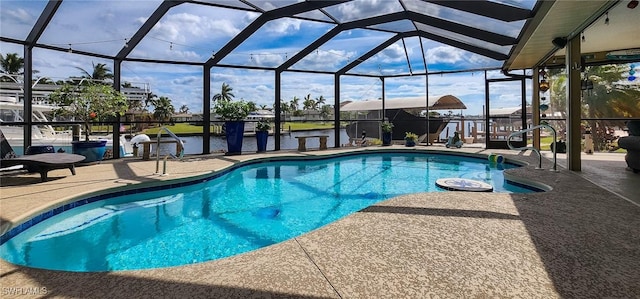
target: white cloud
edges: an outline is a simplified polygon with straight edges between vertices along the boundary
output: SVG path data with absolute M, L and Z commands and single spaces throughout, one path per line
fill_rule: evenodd
M 328 9 L 327 10 L 332 12 L 340 20 L 345 20 L 349 21 L 361 18 L 364 16 L 371 16 L 387 14 L 398 10 L 399 3 L 397 1 L 379 0 L 357 0 L 339 5 L 337 11 Z
M 338 67 L 344 65 L 347 61 L 351 61 L 352 57 L 355 57 L 356 52 L 348 52 L 340 50 L 335 50 L 319 50 L 311 53 L 294 65 L 294 68 L 302 69 L 315 70 L 335 71 Z
M 177 78 L 172 80 L 172 83 L 178 85 L 190 85 L 194 83 L 195 82 L 200 82 L 202 79 L 202 77 L 188 76 L 184 77 Z
M 188 13 L 178 13 L 169 15 L 156 24 L 152 30 L 152 34 L 159 38 L 163 38 L 171 41 L 184 43 L 196 37 L 205 37 L 209 39 L 216 36 L 234 36 L 241 31 L 231 20 L 225 19 L 211 19 Z
M 287 18 L 283 19 L 278 19 L 270 22 L 265 25 L 265 28 L 267 32 L 279 34 L 285 34 L 299 31 L 301 26 L 302 21 L 297 19 Z
M 7 10 L 2 13 L 2 18 L 8 18 L 8 20 L 6 21 L 14 22 L 25 25 L 32 25 L 35 18 L 35 16 L 30 13 L 26 10 L 21 8 L 18 8 L 13 10 L 9 9 L 5 9 Z
M 446 63 L 453 64 L 464 60 L 464 51 L 460 49 L 449 46 L 438 46 L 440 47 L 431 48 L 426 51 L 426 55 L 427 63 L 431 64 L 438 63 Z
M 285 57 L 283 55 L 279 54 L 257 54 L 253 55 L 250 55 L 249 59 L 255 61 L 252 63 L 247 63 L 249 64 L 261 66 L 276 66 L 281 64 L 285 61 Z
M 380 52 L 380 56 L 384 57 L 381 61 L 386 62 L 398 61 L 406 58 L 405 52 L 403 47 L 397 43 L 395 43 Z

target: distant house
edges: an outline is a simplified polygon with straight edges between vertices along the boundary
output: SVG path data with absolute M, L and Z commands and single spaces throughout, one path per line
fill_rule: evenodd
M 194 118 L 194 114 L 188 113 L 181 113 L 177 114 L 173 114 L 171 118 L 173 121 L 178 122 L 190 122 L 195 121 Z

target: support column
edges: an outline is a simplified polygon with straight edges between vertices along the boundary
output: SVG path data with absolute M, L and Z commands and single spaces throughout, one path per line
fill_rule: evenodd
M 23 109 L 24 113 L 23 116 L 23 120 L 25 123 L 23 126 L 23 152 L 18 154 L 22 155 L 25 154 L 28 147 L 32 145 L 32 99 L 33 95 L 32 90 L 32 70 L 33 60 L 32 51 L 33 47 L 25 44 L 24 49 L 24 65 L 23 86 L 24 96 Z
M 341 144 L 340 135 L 340 118 L 341 120 L 340 113 L 340 75 L 336 73 L 334 76 L 334 136 L 334 147 L 339 148 Z
M 210 148 L 211 130 L 211 86 L 211 66 L 205 64 L 203 68 L 203 127 L 203 135 L 202 154 L 209 154 L 211 150 Z
M 382 91 L 381 89 L 382 95 L 382 117 L 384 121 L 384 119 L 386 115 L 386 102 L 385 93 L 386 95 L 385 86 L 385 78 L 383 77 L 379 77 L 379 78 L 381 81 L 381 85 Z
M 275 112 L 274 135 L 274 150 L 279 151 L 281 148 L 280 142 L 281 142 L 281 95 L 281 72 L 277 70 L 275 72 L 275 103 L 274 108 Z
M 581 130 L 580 126 L 581 118 L 581 84 L 580 80 L 581 70 L 581 56 L 580 39 L 579 36 L 572 39 L 567 43 L 566 56 L 567 86 L 567 117 L 566 121 L 567 125 L 567 168 L 572 171 L 581 171 Z
M 117 159 L 121 158 L 120 153 L 120 146 L 121 148 L 120 139 L 121 116 L 116 116 L 115 122 L 113 123 L 112 128 L 113 132 L 112 137 L 112 158 Z M 122 60 L 114 60 L 114 68 L 113 87 L 116 91 L 121 92 L 121 68 Z
M 385 88 L 385 78 L 381 76 L 381 77 L 378 78 L 381 80 L 381 85 L 382 91 L 381 89 L 382 95 L 382 113 L 381 118 L 382 116 L 382 121 L 384 122 L 386 118 L 386 104 L 385 93 L 386 95 Z M 378 136 L 382 139 L 383 131 L 382 133 L 381 125 L 379 128 Z M 392 141 L 393 139 L 393 133 L 391 139 Z
M 533 70 L 532 81 L 532 91 L 533 89 L 532 98 L 532 126 L 540 125 L 540 96 L 539 83 L 540 79 L 539 66 L 535 66 Z M 537 129 L 532 131 L 533 141 L 533 146 L 539 150 L 540 150 L 540 135 L 541 129 Z

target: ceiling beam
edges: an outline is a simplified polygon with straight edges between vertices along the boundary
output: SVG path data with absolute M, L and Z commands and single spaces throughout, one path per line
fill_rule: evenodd
M 62 3 L 62 0 L 50 0 L 47 4 L 36 22 L 32 28 L 25 41 L 28 47 L 32 48 L 37 41 L 40 37 L 55 14 L 57 10 Z
M 414 12 L 407 12 L 408 18 L 415 22 L 453 32 L 502 46 L 509 45 L 513 45 L 517 43 L 517 39 L 507 36 L 465 25 L 429 16 Z
M 133 50 L 150 31 L 156 24 L 172 7 L 176 6 L 185 2 L 186 1 L 168 0 L 164 0 L 158 7 L 138 30 L 130 39 L 126 41 L 125 45 L 116 55 L 116 60 L 122 60 L 128 56 Z
M 336 72 L 336 75 L 344 75 L 348 71 L 352 69 L 361 63 L 372 57 L 372 56 L 385 49 L 402 38 L 405 37 L 415 36 L 418 35 L 417 31 L 412 31 L 414 32 L 399 33 L 369 51 L 361 56 L 355 59 L 350 63 L 345 66 Z
M 435 41 L 454 47 L 462 49 L 479 55 L 491 58 L 497 60 L 506 60 L 508 57 L 508 55 L 484 48 L 479 47 L 471 45 L 461 42 L 423 31 L 419 31 L 419 36 Z
M 363 28 L 367 26 L 395 21 L 404 19 L 407 16 L 405 12 L 398 12 L 379 16 L 377 16 L 341 24 L 335 27 L 313 42 L 286 61 L 277 68 L 278 71 L 283 71 L 289 68 L 328 41 L 343 31 L 359 28 Z
M 503 69 L 509 69 L 511 65 L 515 59 L 520 53 L 524 48 L 526 44 L 535 32 L 542 22 L 553 6 L 555 2 L 551 1 L 540 1 L 534 8 L 534 17 L 528 20 L 523 27 L 518 38 L 519 42 L 510 50 L 509 58 L 505 61 L 503 65 Z
M 531 11 L 525 9 L 488 1 L 468 1 L 432 0 L 422 0 L 424 1 L 451 8 L 503 21 L 508 22 L 523 20 L 530 18 L 532 16 Z
M 415 12 L 403 11 L 367 18 L 338 25 L 331 30 L 303 49 L 279 66 L 276 70 L 283 71 L 289 68 L 328 41 L 343 31 L 359 28 L 365 28 L 369 26 L 397 21 L 406 19 L 460 34 L 470 36 L 485 41 L 499 45 L 511 45 L 516 44 L 517 40 L 513 38 L 468 26 L 455 23 L 444 20 L 423 15 Z
M 290 58 L 279 66 L 277 67 L 277 71 L 281 72 L 289 68 L 309 54 L 334 37 L 344 30 L 342 25 L 338 25 L 313 42 Z
M 261 27 L 268 22 L 276 19 L 291 16 L 310 11 L 338 4 L 345 2 L 345 0 L 327 0 L 325 1 L 316 0 L 312 1 L 306 1 L 265 12 L 257 18 L 230 41 L 217 51 L 214 56 L 205 63 L 208 66 L 212 66 L 218 63 L 228 55 L 243 42 L 253 34 Z

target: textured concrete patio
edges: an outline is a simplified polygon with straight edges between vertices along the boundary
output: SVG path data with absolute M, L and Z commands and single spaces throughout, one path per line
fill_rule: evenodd
M 548 170 L 537 170 L 532 166 L 509 170 L 508 174 L 522 181 L 533 181 L 552 187 L 550 192 L 521 194 L 442 192 L 405 195 L 382 202 L 304 235 L 272 246 L 224 259 L 185 266 L 152 270 L 94 273 L 76 273 L 25 268 L 0 261 L 1 298 L 53 297 L 71 298 L 396 298 L 640 298 L 640 190 L 640 175 L 634 175 L 620 166 L 625 182 L 634 186 L 622 194 L 614 193 L 593 183 L 594 177 L 567 171 L 560 167 L 558 172 L 549 171 L 550 161 L 545 159 L 543 165 Z M 71 176 L 67 169 L 49 172 L 50 181 L 40 183 L 38 175 L 22 174 L 2 177 L 0 212 L 2 232 L 45 210 L 73 201 L 76 197 L 111 188 L 133 188 L 206 175 L 236 162 L 268 156 L 326 155 L 344 150 L 326 150 L 301 153 L 289 152 L 227 157 L 218 155 L 188 157 L 185 161 L 168 161 L 169 176 L 154 175 L 156 162 L 126 159 L 77 168 L 77 176 Z M 537 165 L 537 158 L 529 152 L 503 151 L 504 156 Z M 487 155 L 490 151 L 474 148 L 463 148 L 452 151 Z M 413 150 L 435 149 L 431 147 L 417 147 Z M 608 182 L 607 189 L 616 188 L 614 183 Z M 615 180 L 615 175 L 607 175 L 606 180 Z M 33 293 L 23 297 L 16 292 Z

